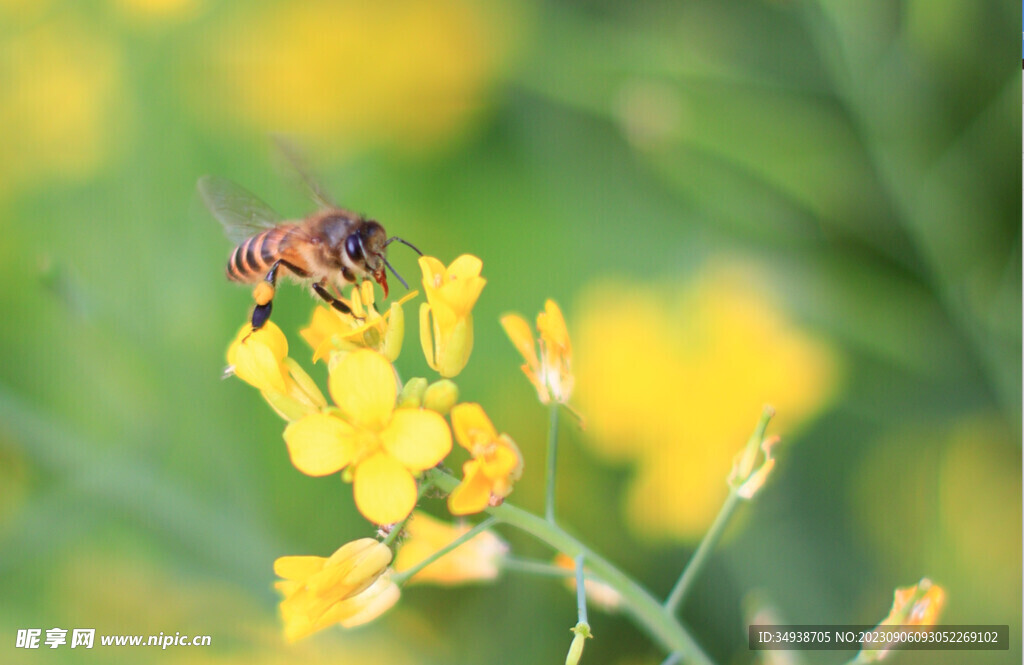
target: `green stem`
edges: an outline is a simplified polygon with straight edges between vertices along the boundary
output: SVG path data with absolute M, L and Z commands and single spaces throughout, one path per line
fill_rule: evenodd
M 584 556 L 581 552 L 575 559 L 575 573 L 577 588 L 577 598 L 578 620 L 581 623 L 588 623 L 585 587 L 584 580 Z
M 678 652 L 684 655 L 688 661 L 700 665 L 713 665 L 713 661 L 707 656 L 687 629 L 678 621 L 644 588 L 610 562 L 590 550 L 578 540 L 551 522 L 507 503 L 486 510 L 502 522 L 523 530 L 560 552 L 574 558 L 582 554 L 589 571 L 620 594 L 624 608 L 638 626 L 669 652 Z M 452 491 L 459 483 L 458 479 L 438 469 L 426 472 L 437 487 L 444 491 Z
M 414 566 L 393 576 L 393 581 L 400 586 L 406 582 L 416 574 L 429 565 L 463 544 L 482 532 L 486 530 L 498 522 L 498 518 L 492 516 L 474 527 Z
M 503 569 L 512 572 L 518 572 L 542 576 L 561 578 L 566 578 L 574 576 L 575 572 L 549 563 L 508 556 L 502 559 L 500 564 Z
M 754 430 L 745 445 L 740 466 L 745 477 L 741 478 L 730 478 L 730 493 L 710 528 L 706 533 L 696 551 L 684 569 L 679 579 L 663 605 L 670 614 L 674 615 L 692 587 L 693 583 L 706 561 L 708 556 L 718 543 L 729 520 L 742 499 L 737 493 L 736 488 L 741 486 L 753 472 L 753 462 L 764 439 L 768 423 L 775 414 L 774 408 L 766 405 Z
M 550 421 L 548 437 L 548 446 L 545 515 L 547 520 L 553 524 L 555 521 L 554 512 L 555 490 L 555 481 L 557 457 L 558 431 L 558 419 L 559 407 L 558 403 L 551 403 L 550 408 Z
M 711 527 L 702 540 L 698 548 L 684 569 L 679 579 L 664 604 L 667 611 L 674 615 L 691 588 L 693 583 L 704 564 L 708 556 L 717 544 L 725 527 L 741 499 L 734 491 L 730 491 L 729 496 L 717 516 Z

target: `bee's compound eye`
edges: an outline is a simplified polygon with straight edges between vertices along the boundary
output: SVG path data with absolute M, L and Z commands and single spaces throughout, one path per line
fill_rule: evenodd
M 358 261 L 362 259 L 362 248 L 360 240 L 357 233 L 352 233 L 346 238 L 345 245 L 345 250 L 349 258 L 354 261 Z

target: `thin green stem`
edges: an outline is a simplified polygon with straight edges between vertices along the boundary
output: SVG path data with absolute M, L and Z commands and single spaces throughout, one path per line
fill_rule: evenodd
M 423 569 L 429 565 L 492 526 L 499 521 L 497 517 L 492 516 L 477 525 L 411 568 L 396 574 L 392 579 L 396 584 L 401 585 L 407 581 Z
M 509 556 L 502 558 L 500 564 L 503 569 L 512 572 L 517 572 L 541 576 L 564 578 L 572 577 L 576 572 L 552 564 L 540 561 L 536 561 Z
M 730 491 L 729 496 L 723 505 L 711 527 L 702 540 L 698 548 L 684 569 L 680 577 L 664 604 L 667 611 L 674 615 L 692 587 L 694 581 L 706 561 L 708 556 L 720 539 L 725 527 L 739 503 L 741 499 L 734 491 Z
M 550 420 L 548 438 L 547 474 L 546 483 L 546 492 L 545 515 L 546 519 L 553 524 L 555 520 L 554 512 L 555 492 L 555 482 L 557 458 L 558 430 L 558 421 L 559 407 L 558 403 L 551 403 L 550 408 Z
M 577 599 L 578 621 L 582 623 L 588 623 L 585 586 L 584 581 L 584 556 L 581 552 L 575 559 L 575 573 L 577 588 Z
M 710 528 L 706 533 L 697 549 L 684 569 L 679 579 L 663 605 L 670 614 L 674 615 L 692 587 L 694 581 L 711 553 L 719 541 L 729 520 L 742 499 L 736 491 L 753 473 L 755 456 L 764 439 L 768 424 L 775 412 L 771 406 L 766 405 L 756 426 L 745 446 L 738 466 L 744 477 L 736 478 L 730 477 L 729 481 L 731 486 L 729 495 Z
M 630 615 L 636 625 L 643 630 L 668 652 L 679 652 L 690 662 L 699 665 L 713 665 L 713 661 L 705 654 L 687 628 L 667 611 L 651 593 L 607 560 L 593 552 L 578 540 L 555 524 L 506 502 L 499 506 L 486 509 L 490 513 L 504 523 L 525 531 L 554 549 L 573 558 L 583 553 L 588 570 L 597 578 L 617 591 L 622 598 L 624 610 Z M 458 479 L 438 469 L 432 469 L 426 473 L 442 491 L 452 491 L 459 483 Z

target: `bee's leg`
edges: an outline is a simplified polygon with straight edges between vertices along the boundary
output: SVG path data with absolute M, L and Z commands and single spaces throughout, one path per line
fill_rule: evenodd
M 325 287 L 321 283 L 313 282 L 312 287 L 313 291 L 321 298 L 339 312 L 346 314 L 352 314 L 352 310 L 343 302 L 329 293 Z
M 256 303 L 251 319 L 252 330 L 256 331 L 263 327 L 271 315 L 273 300 L 276 290 L 277 275 L 282 262 L 276 261 L 262 282 L 258 283 L 253 292 L 253 296 Z

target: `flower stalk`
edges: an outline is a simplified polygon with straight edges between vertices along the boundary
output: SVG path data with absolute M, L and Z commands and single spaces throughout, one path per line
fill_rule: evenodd
M 633 618 L 636 625 L 669 652 L 680 652 L 686 660 L 697 665 L 713 665 L 713 661 L 702 649 L 686 627 L 670 614 L 650 592 L 607 560 L 593 552 L 578 540 L 556 525 L 506 502 L 499 506 L 488 508 L 487 512 L 504 523 L 526 532 L 553 548 L 573 558 L 582 554 L 591 572 L 597 577 L 620 593 L 623 599 L 623 609 Z M 452 491 L 460 482 L 454 477 L 436 468 L 426 472 L 426 476 L 442 491 Z
M 743 484 L 730 482 L 730 492 L 709 530 L 705 534 L 698 548 L 684 569 L 680 577 L 663 605 L 668 612 L 674 615 L 692 588 L 694 580 L 702 569 L 709 555 L 717 545 L 728 523 L 741 501 L 751 497 L 745 493 Z M 764 440 L 765 430 L 775 411 L 770 406 L 766 406 L 759 421 L 744 450 L 740 456 L 744 458 L 752 458 Z M 746 465 L 746 476 L 757 475 L 752 471 L 752 462 Z
M 546 480 L 545 518 L 554 525 L 555 522 L 555 512 L 554 508 L 557 460 L 559 408 L 558 403 L 549 404 L 550 418 L 548 440 Z

